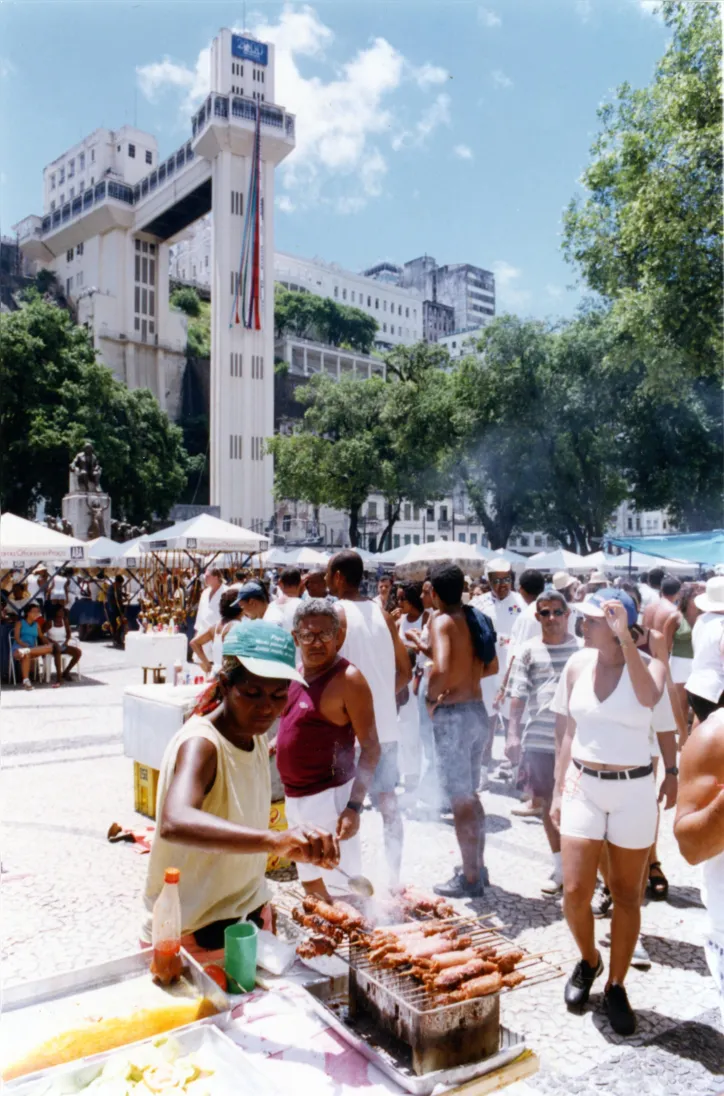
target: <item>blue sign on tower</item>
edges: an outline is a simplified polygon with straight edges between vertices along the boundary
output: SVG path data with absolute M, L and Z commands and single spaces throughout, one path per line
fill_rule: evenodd
M 232 37 L 232 42 L 231 51 L 233 56 L 257 64 L 266 66 L 268 63 L 268 48 L 267 44 L 234 34 Z

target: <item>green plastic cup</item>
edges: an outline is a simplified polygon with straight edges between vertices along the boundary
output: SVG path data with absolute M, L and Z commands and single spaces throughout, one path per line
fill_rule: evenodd
M 225 970 L 227 977 L 237 984 L 243 992 L 249 992 L 254 988 L 256 980 L 257 950 L 257 941 L 258 929 L 254 923 L 246 921 L 227 927 L 225 931 Z

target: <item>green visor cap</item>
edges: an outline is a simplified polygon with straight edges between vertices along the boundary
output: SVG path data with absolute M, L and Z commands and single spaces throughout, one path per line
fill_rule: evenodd
M 290 635 L 280 627 L 266 623 L 262 620 L 250 621 L 244 628 L 232 628 L 224 639 L 223 646 L 223 656 L 237 659 L 251 674 L 266 678 L 293 680 L 305 685 L 305 680 L 296 668 L 295 645 Z

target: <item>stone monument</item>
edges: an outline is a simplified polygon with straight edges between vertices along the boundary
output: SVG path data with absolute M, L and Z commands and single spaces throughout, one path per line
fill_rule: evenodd
M 111 503 L 110 496 L 102 491 L 100 482 L 101 468 L 91 443 L 87 441 L 70 463 L 69 491 L 62 501 L 63 532 L 72 529 L 72 535 L 83 540 L 91 540 L 101 536 L 110 535 L 111 521 Z

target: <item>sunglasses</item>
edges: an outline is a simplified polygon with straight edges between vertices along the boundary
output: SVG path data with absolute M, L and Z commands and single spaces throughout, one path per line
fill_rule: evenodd
M 551 616 L 557 617 L 561 617 L 566 615 L 566 610 L 558 608 L 553 610 L 545 609 L 538 610 L 538 615 L 543 618 L 547 618 Z
M 494 577 L 489 577 L 488 581 L 492 585 L 510 584 L 512 580 L 510 575 L 504 575 L 506 576 Z
M 311 646 L 317 639 L 324 643 L 329 643 L 334 640 L 336 633 L 331 630 L 319 632 L 298 632 L 297 636 L 301 644 L 305 646 Z

